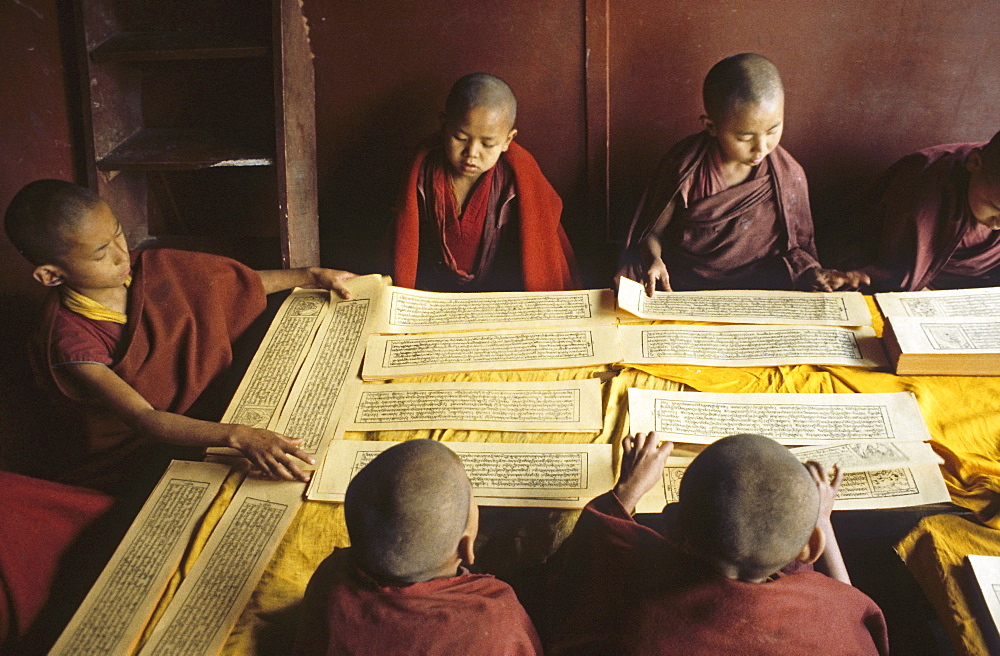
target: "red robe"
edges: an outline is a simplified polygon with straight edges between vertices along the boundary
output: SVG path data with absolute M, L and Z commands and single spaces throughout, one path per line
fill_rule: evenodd
M 661 164 L 657 176 L 642 198 L 630 228 L 623 260 L 631 277 L 641 281 L 645 274 L 639 258 L 639 245 L 648 235 L 671 200 L 675 201 L 674 213 L 660 238 L 663 260 L 670 275 L 671 287 L 676 290 L 723 289 L 790 289 L 805 271 L 819 266 L 814 240 L 806 177 L 800 165 L 780 146 L 770 153 L 745 182 L 728 189 L 722 173 L 717 141 L 705 131 L 685 138 L 670 149 Z
M 881 237 L 871 272 L 875 289 L 879 291 L 913 291 L 929 287 L 973 286 L 976 277 L 985 275 L 1000 264 L 1000 232 L 994 231 L 975 243 L 963 246 L 963 239 L 979 226 L 968 204 L 969 173 L 964 165 L 971 151 L 986 144 L 966 143 L 935 146 L 904 157 L 890 168 L 880 184 L 880 196 L 871 228 L 875 231 L 881 230 Z
M 584 510 L 574 530 L 553 559 L 546 611 L 537 619 L 548 654 L 605 653 L 626 656 L 739 654 L 743 656 L 872 655 L 889 653 L 884 615 L 872 600 L 857 589 L 813 571 L 800 570 L 765 583 L 748 583 L 725 578 L 686 554 L 654 530 L 636 523 L 625 511 L 616 497 L 610 492 L 592 501 Z
M 63 557 L 73 549 L 86 548 L 76 541 L 88 526 L 108 511 L 112 504 L 113 498 L 94 491 L 77 488 L 0 471 L 0 612 L 0 645 L 8 645 L 27 635 L 53 592 L 53 584 L 59 581 L 65 583 L 59 573 Z M 14 650 L 20 653 L 29 648 L 23 644 Z M 51 622 L 53 618 L 42 616 L 40 622 Z
M 513 179 L 513 188 L 499 189 L 490 199 L 496 199 L 487 220 L 492 224 L 484 228 L 484 262 L 489 266 L 477 272 L 475 285 L 449 285 L 445 289 L 435 282 L 436 291 L 467 289 L 471 291 L 556 291 L 580 288 L 574 253 L 560 222 L 562 202 L 528 151 L 513 141 L 496 166 L 508 166 Z M 427 200 L 425 188 L 425 160 L 432 149 L 425 146 L 417 155 L 411 166 L 396 217 L 393 279 L 396 285 L 413 288 L 437 266 L 440 255 L 440 232 Z M 510 258 L 520 259 L 519 271 L 513 271 L 512 279 L 497 280 L 495 270 L 504 266 Z M 503 241 L 514 242 L 508 252 Z M 506 176 L 497 176 L 502 183 Z
M 488 575 L 470 574 L 464 570 L 454 577 L 432 580 L 401 587 L 382 587 L 354 566 L 349 549 L 337 549 L 316 570 L 306 590 L 294 654 L 305 656 L 345 656 L 349 655 L 408 656 L 415 654 L 430 656 L 522 656 L 543 654 L 535 628 L 510 586 Z
M 133 281 L 128 293 L 128 317 L 122 343 L 116 351 L 122 355 L 111 368 L 156 409 L 181 414 L 189 410 L 208 385 L 232 363 L 232 344 L 266 308 L 266 296 L 258 273 L 231 259 L 200 253 L 162 249 L 133 253 Z M 51 362 L 54 319 L 60 304 L 57 293 L 47 303 L 33 353 L 37 372 L 44 385 L 63 399 L 72 401 L 83 422 L 82 444 L 55 446 L 56 460 L 64 471 L 62 480 L 117 493 L 135 475 L 134 466 L 149 464 L 152 481 L 158 477 L 156 470 L 177 453 L 134 432 L 106 408 L 83 397 L 70 378 Z M 150 464 L 150 458 L 161 462 Z

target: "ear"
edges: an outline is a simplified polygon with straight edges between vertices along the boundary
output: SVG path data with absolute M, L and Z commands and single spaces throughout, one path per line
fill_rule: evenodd
M 972 150 L 967 159 L 965 165 L 966 169 L 971 173 L 976 174 L 981 170 L 983 165 L 981 150 L 977 148 Z
M 465 533 L 460 539 L 458 546 L 457 555 L 463 563 L 470 566 L 474 564 L 475 560 L 474 545 L 476 536 Z
M 508 149 L 510 144 L 518 132 L 517 129 L 511 129 L 508 135 L 505 143 L 502 149 L 502 152 L 506 152 Z
M 804 564 L 812 564 L 816 562 L 825 550 L 826 542 L 825 536 L 818 526 L 813 529 L 808 542 L 795 560 Z
M 64 282 L 64 275 L 61 269 L 55 265 L 45 264 L 35 268 L 32 275 L 34 279 L 43 285 L 50 287 L 58 286 Z
M 715 122 L 706 115 L 702 115 L 699 117 L 704 129 L 708 132 L 709 135 L 713 137 L 717 137 L 718 130 Z

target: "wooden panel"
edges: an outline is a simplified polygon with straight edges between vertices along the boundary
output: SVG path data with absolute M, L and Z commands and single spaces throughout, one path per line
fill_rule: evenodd
M 172 170 L 192 170 L 222 166 L 266 166 L 274 163 L 274 158 L 263 145 L 245 142 L 245 137 L 206 130 L 175 128 L 143 128 L 116 148 L 97 163 L 98 169 L 104 171 L 124 170 L 139 171 Z

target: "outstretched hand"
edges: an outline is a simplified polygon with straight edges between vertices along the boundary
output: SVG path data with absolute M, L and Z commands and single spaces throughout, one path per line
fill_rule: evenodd
M 648 267 L 644 275 L 643 282 L 647 296 L 652 297 L 658 288 L 663 291 L 672 291 L 669 274 L 667 268 L 662 259 L 655 259 Z
M 825 269 L 816 267 L 805 272 L 801 279 L 801 287 L 814 291 L 852 291 L 871 284 L 871 280 L 868 274 L 857 270 L 843 271 L 832 269 Z
M 351 294 L 344 283 L 350 279 L 356 277 L 356 274 L 350 272 L 325 268 L 315 267 L 310 269 L 313 280 L 313 284 L 318 287 L 330 290 L 336 293 L 344 299 L 351 299 Z
M 256 468 L 266 476 L 276 479 L 296 480 L 307 482 L 311 479 L 309 473 L 303 472 L 292 457 L 312 465 L 316 463 L 310 455 L 298 448 L 302 441 L 301 439 L 291 439 L 271 431 L 242 425 L 231 425 L 228 437 L 228 445 L 242 452 Z
M 669 441 L 660 443 L 655 431 L 646 434 L 637 432 L 632 436 L 626 436 L 622 441 L 623 453 L 619 478 L 613 491 L 623 506 L 629 513 L 633 512 L 638 502 L 644 494 L 654 487 L 662 477 L 665 461 L 675 445 Z
M 832 471 L 833 477 L 831 482 L 829 474 L 823 465 L 815 461 L 808 461 L 805 465 L 817 486 L 819 491 L 820 501 L 819 522 L 829 522 L 831 517 L 835 498 L 842 479 L 842 472 L 837 464 L 833 465 Z

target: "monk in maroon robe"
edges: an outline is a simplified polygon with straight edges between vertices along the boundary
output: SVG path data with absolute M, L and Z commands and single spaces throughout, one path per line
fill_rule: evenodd
M 651 296 L 654 290 L 749 289 L 799 289 L 827 291 L 854 288 L 868 279 L 861 273 L 821 269 L 816 252 L 806 178 L 801 167 L 779 144 L 783 129 L 784 91 L 777 69 L 763 56 L 748 53 L 730 57 L 717 63 L 706 77 L 703 92 L 706 114 L 701 117 L 705 130 L 681 141 L 668 152 L 654 181 L 641 200 L 630 229 L 619 273 L 643 283 Z
M 972 143 L 941 145 L 922 150 L 901 159 L 889 169 L 879 186 L 879 197 L 871 227 L 882 234 L 872 264 L 865 269 L 871 277 L 875 291 L 913 291 L 927 288 L 942 289 L 1000 285 L 1000 132 L 988 143 Z
M 463 565 L 474 563 L 473 547 L 478 530 L 478 509 L 472 497 L 471 485 L 457 456 L 438 441 L 414 440 L 391 447 L 373 460 L 350 483 L 345 500 L 345 517 L 352 547 L 337 550 L 318 567 L 306 590 L 294 654 L 332 656 L 370 654 L 385 656 L 420 654 L 496 656 L 541 655 L 540 641 L 531 622 L 510 586 L 489 575 L 471 574 Z
M 661 480 L 664 462 L 673 444 L 659 445 L 655 433 L 625 438 L 621 476 L 614 490 L 592 501 L 584 510 L 575 529 L 550 562 L 547 608 L 536 617 L 548 655 L 603 654 L 655 656 L 737 654 L 742 656 L 840 654 L 856 656 L 888 653 L 886 626 L 880 609 L 865 595 L 851 585 L 829 519 L 840 475 L 836 470 L 832 485 L 823 467 L 811 462 L 804 468 L 786 448 L 763 436 L 735 435 L 710 445 L 688 468 L 681 483 L 679 503 L 665 508 L 663 533 L 636 523 L 631 516 L 638 499 Z M 830 575 L 811 570 L 812 562 Z
M 560 222 L 563 203 L 528 152 L 513 142 L 516 101 L 508 85 L 494 76 L 476 72 L 457 80 L 450 93 L 442 117 L 442 131 L 418 153 L 410 169 L 396 218 L 393 275 L 396 285 L 436 291 L 554 291 L 580 288 L 573 251 Z

